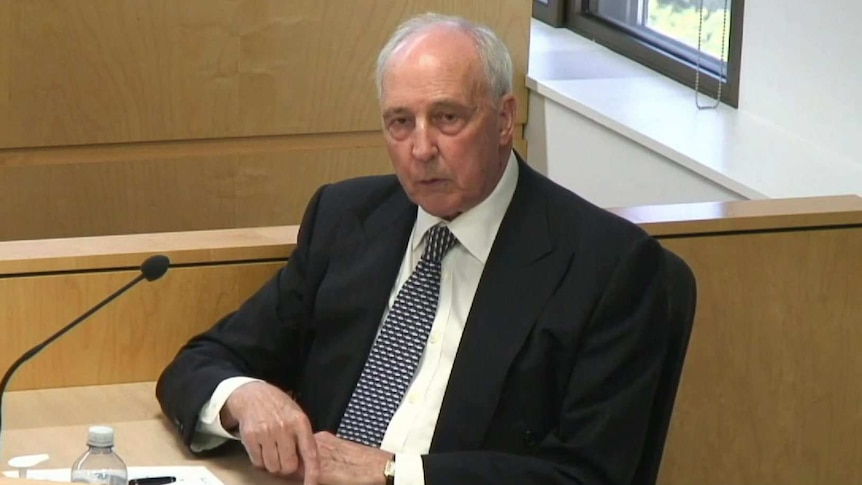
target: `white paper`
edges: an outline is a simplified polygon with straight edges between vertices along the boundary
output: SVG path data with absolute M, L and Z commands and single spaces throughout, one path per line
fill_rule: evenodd
M 225 485 L 204 466 L 130 466 L 128 470 L 128 479 L 151 477 L 172 476 L 177 478 L 176 485 Z M 59 482 L 70 483 L 70 468 L 63 469 L 32 469 L 27 471 L 27 478 Z M 15 478 L 19 475 L 17 471 L 4 471 L 3 473 L 6 477 Z

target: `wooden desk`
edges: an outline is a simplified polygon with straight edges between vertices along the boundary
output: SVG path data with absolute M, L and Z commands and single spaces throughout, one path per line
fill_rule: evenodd
M 205 465 L 226 485 L 249 483 L 289 485 L 293 483 L 269 475 L 252 467 L 246 455 L 240 450 L 222 456 L 204 459 L 195 457 L 184 449 L 171 425 L 163 418 L 154 394 L 154 382 L 12 392 L 7 395 L 4 416 L 5 430 L 2 436 L 2 469 L 7 470 L 7 460 L 14 456 L 47 452 L 51 458 L 38 468 L 67 468 L 86 448 L 85 442 L 88 427 L 93 424 L 109 424 L 116 430 L 117 452 L 129 466 Z

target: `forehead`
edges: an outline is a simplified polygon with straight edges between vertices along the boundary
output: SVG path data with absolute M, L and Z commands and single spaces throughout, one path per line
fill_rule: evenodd
M 432 103 L 439 99 L 460 100 L 467 103 L 473 100 L 481 83 L 481 65 L 473 42 L 465 33 L 452 29 L 438 29 L 416 34 L 397 49 L 389 60 L 382 79 L 382 95 L 381 104 L 385 106 L 415 104 L 425 102 Z

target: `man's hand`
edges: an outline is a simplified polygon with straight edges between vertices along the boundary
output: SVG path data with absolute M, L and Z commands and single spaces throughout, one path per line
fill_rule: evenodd
M 383 471 L 386 464 L 393 456 L 392 454 L 373 447 L 366 446 L 336 437 L 328 432 L 320 432 L 314 435 L 317 446 L 320 463 L 320 483 L 328 485 L 385 485 Z
M 319 481 L 320 462 L 318 456 L 318 448 L 309 420 L 303 411 L 293 399 L 276 387 L 263 382 L 251 382 L 240 387 L 231 394 L 221 412 L 220 417 L 223 426 L 226 430 L 238 426 L 241 440 L 254 466 L 265 469 L 271 473 L 286 476 L 298 473 L 303 474 L 303 485 L 317 485 Z

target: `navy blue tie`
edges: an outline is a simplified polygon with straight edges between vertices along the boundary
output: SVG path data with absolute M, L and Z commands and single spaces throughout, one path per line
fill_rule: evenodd
M 371 350 L 337 432 L 340 437 L 371 446 L 379 447 L 391 419 L 400 404 L 417 368 L 436 314 L 439 297 L 442 257 L 458 241 L 446 226 L 436 225 L 426 232 L 426 244 L 423 254 L 414 271 L 400 290 Z

